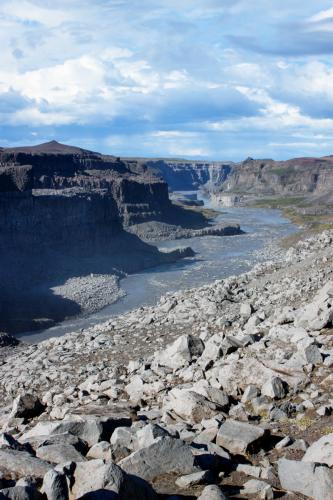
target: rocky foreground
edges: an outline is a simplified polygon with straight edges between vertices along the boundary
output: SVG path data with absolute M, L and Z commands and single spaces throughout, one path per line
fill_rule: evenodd
M 166 295 L 157 306 L 136 310 L 89 329 L 45 341 L 37 345 L 16 344 L 14 340 L 4 335 L 0 339 L 2 358 L 0 369 L 1 412 L 0 459 L 0 498 L 23 499 L 155 499 L 198 498 L 208 500 L 228 498 L 267 499 L 275 498 L 328 500 L 333 498 L 333 372 L 333 278 L 333 232 L 326 231 L 319 236 L 301 242 L 284 254 L 284 259 L 259 265 L 247 274 L 218 281 L 208 286 Z

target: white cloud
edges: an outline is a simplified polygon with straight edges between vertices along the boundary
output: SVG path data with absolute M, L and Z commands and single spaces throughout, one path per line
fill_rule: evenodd
M 3 3 L 1 10 L 6 17 L 12 17 L 22 21 L 32 21 L 40 23 L 50 28 L 55 27 L 71 18 L 71 16 L 68 9 L 53 9 L 40 7 L 33 2 L 22 0 L 18 1 L 12 0 L 12 1 Z
M 313 22 L 314 23 L 326 20 L 327 19 L 333 18 L 333 6 L 332 8 L 325 10 L 323 10 L 312 16 L 308 19 L 309 22 Z

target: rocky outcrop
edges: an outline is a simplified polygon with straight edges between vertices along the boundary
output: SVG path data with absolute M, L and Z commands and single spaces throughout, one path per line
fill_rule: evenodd
M 319 196 L 325 194 L 330 193 L 333 182 L 333 157 L 324 157 L 322 158 L 298 158 L 285 161 L 263 160 L 255 160 L 250 158 L 243 162 L 233 166 L 232 170 L 226 179 L 220 184 L 219 190 L 223 196 L 232 193 L 240 197 L 241 195 L 250 196 Z

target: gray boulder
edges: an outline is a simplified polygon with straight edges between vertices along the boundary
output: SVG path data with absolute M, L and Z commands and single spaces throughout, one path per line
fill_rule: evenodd
M 286 394 L 285 385 L 282 380 L 278 377 L 273 377 L 267 381 L 262 387 L 261 390 L 261 394 L 265 396 L 267 396 L 273 399 L 282 399 Z
M 257 426 L 246 423 L 233 420 L 227 420 L 221 425 L 216 438 L 216 444 L 226 449 L 233 454 L 238 454 L 243 455 L 252 448 L 259 443 L 265 434 L 265 430 Z
M 127 500 L 131 499 L 142 500 L 155 500 L 156 496 L 152 488 L 146 482 L 139 478 L 128 475 L 121 468 L 115 464 L 111 463 L 106 464 L 103 460 L 91 460 L 86 462 L 81 462 L 77 464 L 74 472 L 74 483 L 71 490 L 71 498 L 75 499 L 78 498 L 88 500 L 101 500 L 106 499 L 111 500 L 115 499 L 120 500 Z
M 169 436 L 169 433 L 164 429 L 158 425 L 154 424 L 149 424 L 138 430 L 136 434 L 135 447 L 137 450 L 148 446 L 154 443 L 154 441 L 157 439 L 155 438 Z
M 96 459 L 98 460 L 92 460 L 85 462 L 81 462 L 77 464 L 74 473 L 74 483 L 71 490 L 72 496 L 75 498 L 79 498 L 90 492 L 101 490 L 107 490 L 112 492 L 115 494 L 119 494 L 122 487 L 125 481 L 125 474 L 118 466 L 112 463 L 106 465 L 103 460 Z
M 108 417 L 101 417 L 86 415 L 55 422 L 40 422 L 29 431 L 24 434 L 21 439 L 27 441 L 38 436 L 53 435 L 57 434 L 70 433 L 78 437 L 87 442 L 90 447 L 102 440 L 108 440 L 116 427 L 120 426 L 129 425 L 131 422 L 129 418 L 125 418 L 121 416 L 118 418 L 112 416 Z
M 46 473 L 51 469 L 51 465 L 46 462 L 45 461 L 35 457 L 26 452 L 9 449 L 0 449 L 0 471 L 10 474 L 17 478 L 25 476 L 30 476 L 36 478 L 43 478 Z
M 54 470 L 49 470 L 45 475 L 43 481 L 42 490 L 46 495 L 48 500 L 68 500 L 69 496 L 68 487 L 66 477 L 62 474 Z
M 57 464 L 61 463 L 72 462 L 78 462 L 86 460 L 84 456 L 73 446 L 69 444 L 64 443 L 62 444 L 53 444 L 39 447 L 36 451 L 36 456 L 41 459 L 45 460 L 45 461 Z
M 227 500 L 228 498 L 217 485 L 210 485 L 205 487 L 201 494 L 198 498 L 198 500 Z
M 307 450 L 303 457 L 302 461 L 307 462 L 312 462 L 323 463 L 331 467 L 333 466 L 333 433 L 331 433 L 322 437 L 311 445 Z
M 199 423 L 201 420 L 213 417 L 218 411 L 217 405 L 196 392 L 185 389 L 173 388 L 168 394 L 164 401 L 163 410 L 172 411 L 175 415 L 183 419 L 188 422 L 192 422 Z
M 278 462 L 278 472 L 279 478 L 282 488 L 288 491 L 299 493 L 314 499 L 315 500 L 332 500 L 333 484 L 333 471 L 325 466 L 321 466 L 312 462 L 296 461 L 284 459 L 280 459 Z
M 157 439 L 154 443 L 147 447 L 134 452 L 130 455 L 122 460 L 118 463 L 124 471 L 142 478 L 149 481 L 163 474 L 172 472 L 182 474 L 189 474 L 195 471 L 194 459 L 190 447 L 180 440 L 169 437 L 162 437 Z
M 19 395 L 14 399 L 11 414 L 10 416 L 13 418 L 22 418 L 29 419 L 40 415 L 44 411 L 45 407 L 41 402 L 37 396 L 29 393 L 25 393 L 27 394 Z
M 0 489 L 0 499 L 21 500 L 43 500 L 43 496 L 36 488 L 29 486 L 15 486 L 10 488 Z
M 155 360 L 159 365 L 168 367 L 173 369 L 177 369 L 187 365 L 191 361 L 193 357 L 200 357 L 204 350 L 204 344 L 200 338 L 195 337 L 191 335 L 184 335 L 179 337 L 176 341 L 164 350 L 159 352 L 155 357 Z

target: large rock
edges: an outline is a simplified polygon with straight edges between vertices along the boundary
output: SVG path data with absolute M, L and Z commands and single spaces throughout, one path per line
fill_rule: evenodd
M 333 433 L 327 435 L 322 437 L 311 445 L 307 450 L 302 460 L 305 462 L 314 462 L 327 464 L 329 467 L 333 467 Z
M 297 326 L 303 327 L 310 331 L 311 330 L 320 330 L 332 324 L 333 316 L 333 282 L 328 282 L 317 294 L 311 303 L 301 308 L 296 312 L 294 324 Z
M 156 500 L 155 494 L 151 487 L 143 480 L 127 475 L 118 465 L 111 463 L 106 464 L 103 460 L 98 459 L 77 463 L 74 473 L 74 483 L 71 490 L 70 500 L 75 500 L 82 497 L 86 500 L 91 499 L 109 499 L 116 498 L 119 500 L 128 500 L 131 498 L 138 500 Z
M 280 459 L 278 462 L 278 473 L 280 482 L 283 489 L 293 492 L 300 493 L 315 500 L 332 500 L 333 484 L 333 471 L 325 466 L 320 466 L 312 462 L 295 461 L 284 459 Z
M 46 473 L 51 469 L 51 465 L 44 461 L 31 455 L 27 452 L 8 449 L 0 449 L 0 471 L 2 472 L 9 473 L 19 478 L 25 476 L 30 476 L 36 478 L 43 478 Z
M 87 442 L 90 447 L 102 440 L 108 440 L 116 427 L 127 425 L 131 422 L 129 418 L 119 417 L 101 417 L 86 415 L 81 417 L 71 418 L 56 422 L 40 422 L 29 431 L 23 434 L 22 439 L 26 441 L 37 436 L 44 436 L 57 434 L 70 433 L 78 437 Z
M 223 423 L 218 432 L 216 439 L 216 443 L 230 452 L 236 454 L 244 455 L 250 449 L 258 445 L 260 441 L 265 435 L 265 430 L 257 426 L 246 423 L 233 420 L 228 420 Z
M 40 401 L 38 397 L 33 394 L 27 393 L 22 395 L 18 395 L 14 400 L 11 413 L 11 417 L 16 418 L 22 418 L 29 419 L 40 415 L 44 411 L 45 407 Z
M 205 487 L 201 494 L 198 498 L 198 500 L 227 500 L 227 498 L 219 487 L 215 485 L 210 485 Z
M 46 461 L 57 464 L 61 463 L 70 462 L 78 462 L 86 460 L 84 456 L 73 446 L 69 444 L 64 443 L 62 444 L 53 444 L 39 447 L 36 451 L 36 456 Z
M 285 364 L 281 364 L 267 359 L 260 361 L 252 357 L 245 356 L 244 358 L 224 363 L 219 370 L 219 381 L 225 391 L 229 394 L 237 393 L 239 389 L 245 390 L 248 385 L 251 384 L 261 387 L 269 380 L 277 376 L 290 387 L 296 387 L 301 384 L 306 380 L 306 376 L 301 366 L 297 367 L 289 367 Z
M 15 486 L 7 488 L 0 490 L 0 499 L 2 500 L 6 499 L 13 500 L 44 500 L 43 496 L 36 488 L 28 486 Z M 49 500 L 53 500 L 51 499 L 47 498 Z
M 137 450 L 148 446 L 154 443 L 154 442 L 158 437 L 162 437 L 169 436 L 169 433 L 164 429 L 158 425 L 154 424 L 149 424 L 138 430 L 136 434 L 135 447 Z
M 39 447 L 59 444 L 64 446 L 64 444 L 74 446 L 74 448 L 82 454 L 85 455 L 88 450 L 87 443 L 78 437 L 68 432 L 65 433 L 46 436 L 34 436 L 27 439 L 21 437 L 20 440 L 21 446 L 27 443 L 36 451 Z
M 147 447 L 134 452 L 130 455 L 119 462 L 119 465 L 127 472 L 149 481 L 166 473 L 170 473 L 189 474 L 195 471 L 194 459 L 190 447 L 180 440 L 169 437 L 159 437 L 154 443 Z
M 214 416 L 218 411 L 218 406 L 196 392 L 185 389 L 173 388 L 168 394 L 164 401 L 163 409 L 174 412 L 172 413 L 188 422 L 200 423 L 202 419 L 206 419 Z
M 282 399 L 286 394 L 285 386 L 284 386 L 283 382 L 280 377 L 273 377 L 265 383 L 262 387 L 261 390 L 261 394 L 265 396 L 267 396 L 273 399 Z
M 122 487 L 125 481 L 125 475 L 121 469 L 116 465 L 112 463 L 106 464 L 103 460 L 98 459 L 77 463 L 74 473 L 74 484 L 71 490 L 72 498 L 76 499 L 90 492 L 98 490 L 106 490 L 111 491 L 116 494 L 119 494 Z
M 183 335 L 177 339 L 174 343 L 164 350 L 160 352 L 155 356 L 155 360 L 159 365 L 168 367 L 173 369 L 177 369 L 185 366 L 191 361 L 193 357 L 199 357 L 203 353 L 204 349 L 204 344 L 200 338 L 195 337 L 191 335 Z
M 48 500 L 68 500 L 69 496 L 67 481 L 65 476 L 54 470 L 49 470 L 45 475 L 43 481 L 42 490 L 46 495 Z

